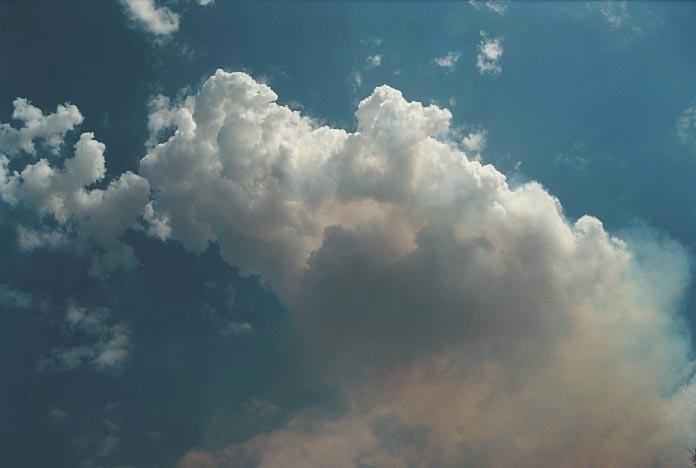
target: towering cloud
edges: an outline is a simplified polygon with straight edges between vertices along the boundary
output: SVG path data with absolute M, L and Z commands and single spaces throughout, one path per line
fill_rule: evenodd
M 686 254 L 676 243 L 645 234 L 628 243 L 607 233 L 598 219 L 588 216 L 569 223 L 558 201 L 535 182 L 513 186 L 494 168 L 469 157 L 454 139 L 449 110 L 407 101 L 398 90 L 382 85 L 358 105 L 355 133 L 323 126 L 276 102 L 276 93 L 243 73 L 216 72 L 196 94 L 174 104 L 161 98 L 153 108 L 151 147 L 141 162 L 140 174 L 148 179 L 155 195 L 152 207 L 169 218 L 172 236 L 194 251 L 216 242 L 225 260 L 247 272 L 260 272 L 296 316 L 307 346 L 313 349 L 326 378 L 346 399 L 345 413 L 310 411 L 299 413 L 287 426 L 215 453 L 192 452 L 181 462 L 185 467 L 216 466 L 494 466 L 498 467 L 679 466 L 686 460 L 684 449 L 693 443 L 689 345 L 674 314 L 689 275 Z

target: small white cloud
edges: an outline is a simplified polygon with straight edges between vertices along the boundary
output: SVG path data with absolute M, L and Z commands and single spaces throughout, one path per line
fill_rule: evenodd
M 677 120 L 676 133 L 681 142 L 687 145 L 696 145 L 696 105 L 689 106 Z
M 474 156 L 479 154 L 485 147 L 487 142 L 487 131 L 482 129 L 481 130 L 471 131 L 467 136 L 463 138 L 462 145 L 466 151 Z
M 200 5 L 204 6 L 213 4 L 216 1 L 214 0 L 198 0 L 199 5 Z
M 482 74 L 496 75 L 502 73 L 502 68 L 500 64 L 500 60 L 503 54 L 502 38 L 489 38 L 486 34 L 482 32 L 483 38 L 479 45 L 476 64 L 478 71 Z
M 166 7 L 158 7 L 153 0 L 121 0 L 129 17 L 144 28 L 148 32 L 160 36 L 166 36 L 178 31 L 180 20 L 180 16 Z M 211 2 L 205 0 L 199 1 L 200 5 L 204 5 Z
M 449 51 L 445 56 L 441 57 L 437 57 L 433 59 L 433 63 L 438 66 L 445 70 L 447 73 L 451 72 L 455 69 L 457 61 L 458 61 L 462 53 L 458 51 Z
M 482 8 L 487 8 L 488 10 L 498 14 L 504 14 L 508 6 L 509 1 L 501 0 L 469 0 L 469 4 L 478 9 Z
M 382 61 L 382 55 L 380 54 L 376 54 L 367 57 L 367 68 L 375 68 L 380 66 Z

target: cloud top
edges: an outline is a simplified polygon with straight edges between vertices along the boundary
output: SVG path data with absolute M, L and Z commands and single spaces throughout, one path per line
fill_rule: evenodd
M 674 313 L 688 278 L 687 256 L 679 245 L 644 232 L 629 242 L 609 235 L 599 220 L 588 215 L 569 223 L 558 201 L 536 182 L 513 186 L 493 167 L 467 157 L 457 140 L 448 110 L 407 100 L 398 90 L 382 85 L 358 105 L 356 132 L 323 126 L 277 102 L 274 90 L 245 74 L 218 71 L 192 96 L 158 107 L 171 131 L 157 133 L 139 171 L 153 187 L 155 208 L 169 218 L 172 236 L 194 251 L 216 242 L 224 259 L 248 272 L 259 272 L 296 315 L 298 326 L 325 376 L 347 400 L 344 414 L 304 411 L 283 428 L 215 453 L 193 452 L 182 461 L 182 466 L 276 466 L 279 460 L 292 460 L 293 466 L 627 466 L 680 465 L 693 434 L 689 419 L 693 408 L 688 345 Z

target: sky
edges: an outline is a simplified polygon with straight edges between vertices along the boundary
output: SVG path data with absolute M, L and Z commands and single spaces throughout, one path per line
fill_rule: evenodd
M 692 272 L 696 235 L 696 5 L 689 2 L 505 2 L 279 2 L 211 0 L 0 0 L 0 455 L 3 466 L 120 468 L 335 467 L 686 467 L 696 440 L 695 330 L 696 294 Z

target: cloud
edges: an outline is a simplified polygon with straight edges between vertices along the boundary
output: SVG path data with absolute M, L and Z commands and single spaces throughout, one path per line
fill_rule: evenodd
M 683 144 L 696 147 L 696 105 L 692 105 L 686 109 L 678 119 L 676 127 L 676 135 Z
M 483 129 L 479 129 L 469 133 L 464 137 L 462 141 L 462 145 L 474 158 L 479 157 L 480 159 L 480 154 L 486 146 L 487 140 L 487 131 Z
M 77 336 L 88 342 L 70 347 L 61 347 L 53 348 L 50 357 L 43 360 L 39 363 L 39 368 L 44 370 L 49 369 L 62 371 L 73 370 L 83 367 L 88 367 L 98 372 L 119 373 L 123 368 L 129 357 L 131 345 L 131 330 L 125 322 L 118 322 L 113 319 L 109 310 L 104 308 L 82 306 L 75 304 L 69 304 L 65 312 L 64 321 L 66 334 L 73 338 Z
M 33 214 L 33 226 L 19 225 L 17 231 L 19 245 L 27 250 L 44 247 L 71 247 L 80 252 L 93 252 L 92 274 L 101 275 L 116 268 L 136 265 L 132 249 L 120 240 L 125 231 L 144 215 L 147 228 L 152 235 L 163 238 L 167 235 L 166 218 L 155 212 L 153 206 L 148 204 L 149 185 L 146 179 L 127 171 L 103 188 L 89 188 L 98 183 L 103 183 L 106 176 L 105 145 L 96 140 L 93 133 L 84 132 L 74 146 L 74 156 L 61 162 L 43 158 L 12 171 L 9 158 L 0 154 L 0 199 L 9 205 Z M 28 124 L 20 130 L 4 125 L 5 134 L 24 134 L 24 150 L 36 153 L 33 142 L 38 139 L 53 151 L 61 147 L 66 133 L 77 122 L 83 119 L 75 106 L 59 107 L 58 111 L 44 118 L 40 110 L 31 107 L 31 118 L 24 121 Z M 15 100 L 15 108 L 26 108 L 24 100 Z M 24 131 L 28 128 L 41 130 Z
M 130 19 L 145 29 L 149 33 L 159 36 L 167 36 L 179 30 L 180 16 L 166 7 L 157 7 L 154 0 L 121 0 L 122 3 Z M 199 2 L 202 6 L 210 3 L 209 1 L 204 0 Z
M 37 310 L 44 312 L 48 310 L 49 305 L 47 301 L 38 299 L 32 295 L 23 291 L 12 288 L 11 285 L 0 283 L 0 307 L 12 309 Z
M 449 51 L 445 56 L 441 57 L 437 57 L 433 59 L 433 63 L 443 69 L 448 73 L 454 71 L 456 64 L 460 57 L 461 53 L 457 51 Z
M 514 187 L 492 166 L 470 159 L 460 150 L 449 110 L 410 101 L 390 86 L 380 86 L 357 106 L 355 132 L 324 126 L 278 103 L 274 90 L 244 74 L 218 70 L 196 94 L 171 105 L 175 123 L 164 142 L 150 148 L 139 169 L 152 185 L 155 205 L 169 217 L 172 237 L 194 252 L 216 243 L 224 260 L 247 273 L 260 273 L 294 315 L 299 332 L 323 377 L 345 400 L 343 411 L 315 409 L 299 412 L 286 426 L 216 452 L 191 452 L 180 466 L 536 466 L 681 466 L 694 435 L 691 419 L 695 405 L 688 340 L 675 313 L 689 277 L 688 257 L 677 243 L 642 230 L 623 240 L 610 235 L 594 216 L 567 221 L 559 201 L 534 181 Z
M 197 0 L 199 4 L 200 5 L 204 6 L 213 4 L 216 1 L 214 0 Z
M 490 38 L 484 33 L 482 33 L 483 38 L 479 45 L 476 66 L 480 74 L 485 74 L 496 75 L 502 73 L 502 68 L 500 64 L 500 60 L 503 54 L 502 38 Z
M 501 15 L 505 13 L 510 2 L 505 0 L 469 0 L 469 4 L 478 10 L 483 7 L 484 7 L 490 11 Z
M 619 28 L 626 22 L 629 16 L 626 1 L 612 1 L 599 2 L 599 8 L 602 16 L 609 25 L 614 29 Z
M 370 68 L 375 68 L 381 66 L 382 56 L 381 54 L 376 54 L 374 55 L 368 56 L 366 60 L 367 62 L 367 67 Z
M 82 123 L 83 117 L 76 106 L 70 104 L 58 105 L 55 113 L 44 115 L 42 111 L 33 105 L 25 98 L 16 98 L 13 102 L 14 110 L 11 117 L 23 123 L 23 127 L 15 128 L 7 123 L 0 123 L 0 154 L 12 157 L 24 152 L 36 156 L 35 140 L 41 140 L 50 151 L 57 155 L 66 133 Z

